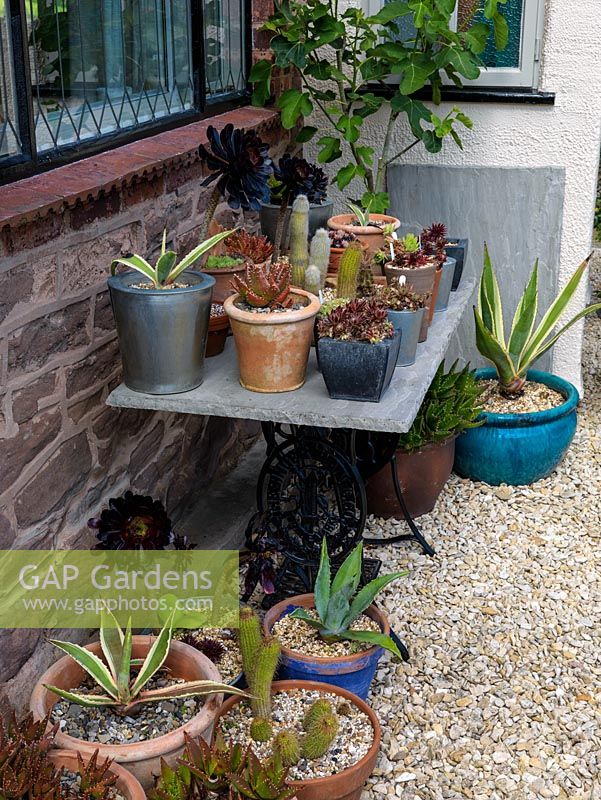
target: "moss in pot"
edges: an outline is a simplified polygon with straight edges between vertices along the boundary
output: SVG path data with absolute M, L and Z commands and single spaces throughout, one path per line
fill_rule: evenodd
M 221 709 L 218 720 L 218 729 L 226 742 L 240 744 L 243 748 L 251 744 L 259 758 L 279 757 L 290 769 L 289 777 L 299 800 L 322 800 L 326 797 L 332 800 L 358 800 L 366 780 L 374 766 L 381 738 L 379 724 L 373 712 L 362 700 L 346 690 L 309 681 L 272 682 L 280 655 L 280 643 L 272 636 L 262 637 L 259 617 L 249 608 L 242 610 L 240 620 L 240 642 L 245 672 L 249 684 L 250 700 L 240 704 L 239 698 L 230 698 Z
M 172 618 L 156 637 L 132 636 L 130 624 L 123 632 L 114 619 L 107 614 L 103 619 L 99 642 L 84 647 L 68 642 L 52 642 L 67 655 L 50 668 L 35 687 L 31 701 L 31 709 L 38 720 L 49 714 L 52 720 L 66 723 L 65 728 L 57 731 L 58 746 L 88 754 L 97 748 L 103 757 L 126 763 L 145 788 L 149 788 L 162 756 L 173 761 L 182 752 L 184 732 L 203 736 L 210 728 L 224 692 L 244 695 L 242 691 L 221 682 L 218 672 L 208 659 L 182 643 L 172 641 Z M 196 707 L 191 717 L 178 719 L 167 717 L 167 731 L 154 724 L 158 720 L 146 711 L 168 701 L 172 707 L 184 698 L 194 698 L 206 695 L 203 707 Z M 71 706 L 88 709 L 88 717 L 83 713 L 82 732 L 78 719 L 70 720 Z M 146 722 L 152 725 L 133 743 L 129 743 L 128 731 L 135 735 Z M 170 669 L 171 679 L 156 681 L 162 667 Z M 96 734 L 106 719 L 109 734 L 106 738 Z M 91 690 L 83 682 L 86 675 L 94 681 L 95 688 Z M 156 688 L 147 688 L 154 679 Z M 61 702 L 66 702 L 61 715 Z
M 282 644 L 279 674 L 282 679 L 302 679 L 327 683 L 352 691 L 362 699 L 366 699 L 384 648 L 399 658 L 403 657 L 390 635 L 390 627 L 387 617 L 374 603 L 377 594 L 389 584 L 408 573 L 400 572 L 378 577 L 359 590 L 363 559 L 363 546 L 360 542 L 346 559 L 332 579 L 326 539 L 323 538 L 320 563 L 313 594 L 296 596 L 283 601 L 269 610 L 264 621 L 264 633 L 276 635 Z

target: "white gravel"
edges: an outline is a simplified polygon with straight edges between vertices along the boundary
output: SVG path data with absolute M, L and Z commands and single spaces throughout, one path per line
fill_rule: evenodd
M 601 710 L 598 703 L 601 680 L 601 487 L 601 319 L 595 315 L 587 320 L 584 359 L 586 397 L 581 406 L 577 436 L 564 464 L 554 475 L 528 488 L 492 488 L 453 476 L 433 513 L 419 520 L 425 533 L 438 551 L 432 560 L 407 543 L 367 550 L 383 560 L 383 572 L 409 568 L 410 575 L 387 588 L 381 596 L 394 628 L 411 650 L 409 665 L 384 658 L 370 698 L 383 726 L 383 745 L 378 765 L 362 800 L 381 800 L 386 797 L 420 800 L 471 798 L 475 800 L 558 798 L 562 800 L 601 800 Z M 369 525 L 375 533 L 381 526 L 372 518 Z M 596 285 L 601 288 L 599 261 Z

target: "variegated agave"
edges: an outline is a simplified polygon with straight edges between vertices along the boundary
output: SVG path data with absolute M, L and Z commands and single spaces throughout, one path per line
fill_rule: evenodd
M 160 670 L 168 656 L 173 633 L 173 614 L 154 641 L 142 663 L 132 659 L 132 638 L 131 619 L 124 632 L 110 612 L 104 612 L 101 623 L 100 640 L 104 661 L 89 650 L 74 643 L 55 640 L 49 640 L 58 648 L 73 658 L 82 669 L 90 675 L 100 688 L 100 693 L 86 693 L 65 690 L 51 685 L 45 685 L 48 690 L 69 701 L 87 707 L 113 707 L 115 712 L 124 716 L 131 715 L 141 703 L 157 702 L 171 698 L 179 698 L 225 692 L 247 697 L 246 693 L 230 685 L 208 680 L 191 681 L 173 684 L 159 689 L 144 689 L 153 676 Z M 134 667 L 139 667 L 138 672 L 131 672 Z
M 497 371 L 501 394 L 509 398 L 518 396 L 523 392 L 528 370 L 535 361 L 551 348 L 564 332 L 586 315 L 601 308 L 601 302 L 590 306 L 581 311 L 555 333 L 553 331 L 574 295 L 588 265 L 590 256 L 583 261 L 536 326 L 538 306 L 538 259 L 535 264 L 527 285 L 514 315 L 508 341 L 505 335 L 503 319 L 503 310 L 499 286 L 494 273 L 488 249 L 485 245 L 483 270 L 480 283 L 478 308 L 474 307 L 477 348 L 482 355 L 493 363 Z

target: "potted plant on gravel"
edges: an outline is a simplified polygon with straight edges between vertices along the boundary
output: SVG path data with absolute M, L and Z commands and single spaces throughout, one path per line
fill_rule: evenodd
M 240 639 L 244 668 L 251 696 L 248 702 L 235 697 L 225 700 L 215 725 L 227 744 L 240 744 L 243 749 L 251 745 L 259 759 L 278 757 L 289 770 L 288 780 L 298 800 L 359 800 L 365 783 L 375 765 L 381 740 L 381 730 L 376 716 L 363 700 L 352 693 L 339 687 L 311 681 L 290 681 L 272 682 L 280 656 L 280 644 L 274 636 L 262 637 L 259 619 L 248 607 L 240 612 Z
M 274 165 L 274 174 L 271 180 L 271 191 L 269 201 L 261 203 L 260 216 L 262 232 L 274 243 L 274 258 L 278 258 L 281 253 L 287 251 L 289 246 L 289 226 L 292 202 L 300 195 L 305 195 L 309 202 L 309 225 L 308 236 L 312 237 L 318 228 L 323 228 L 332 213 L 333 201 L 327 198 L 328 177 L 321 168 L 301 157 L 284 154 L 277 165 Z
M 7 800 L 89 800 L 144 800 L 145 794 L 137 779 L 123 768 L 110 761 L 98 761 L 98 751 L 85 758 L 78 752 L 53 749 L 58 726 L 49 724 L 48 717 L 37 720 L 30 714 L 18 721 L 14 713 L 5 725 L 0 718 L 0 797 Z
M 400 227 L 400 221 L 396 217 L 380 213 L 371 213 L 369 204 L 365 210 L 359 206 L 349 202 L 348 205 L 352 213 L 339 214 L 332 217 L 327 221 L 330 229 L 353 234 L 366 248 L 366 253 L 370 256 L 383 247 L 386 234 L 390 235 Z
M 388 320 L 386 305 L 374 298 L 360 298 L 332 308 L 328 314 L 320 317 L 317 322 L 317 347 L 319 364 L 329 395 L 333 399 L 379 402 L 391 381 L 399 352 L 400 336 Z
M 402 516 L 395 489 L 393 469 L 402 491 L 404 500 L 410 514 L 415 517 L 428 513 L 434 509 L 437 500 L 452 471 L 456 440 L 459 434 L 480 424 L 480 402 L 481 388 L 473 372 L 467 366 L 459 372 L 456 361 L 446 373 L 443 362 L 439 367 L 409 431 L 399 436 L 397 450 L 391 467 L 385 467 L 368 480 L 366 486 L 369 513 L 385 518 Z
M 245 280 L 235 275 L 233 283 L 237 293 L 226 299 L 224 306 L 232 328 L 238 359 L 241 385 L 252 391 L 263 392 L 283 392 L 297 389 L 304 384 L 308 358 L 313 332 L 313 321 L 319 310 L 320 304 L 317 297 L 299 288 L 291 288 L 291 269 L 287 259 L 283 258 L 266 268 L 256 265 L 248 265 Z
M 123 365 L 123 379 L 127 387 L 135 391 L 156 394 L 178 393 L 193 389 L 202 382 L 205 350 L 210 315 L 213 278 L 190 269 L 199 258 L 229 236 L 232 231 L 224 231 L 204 241 L 179 261 L 176 252 L 166 249 L 166 230 L 163 236 L 160 256 L 154 266 L 139 255 L 114 259 L 108 283 Z M 130 271 L 116 272 L 119 266 L 129 267 Z
M 284 680 L 307 680 L 324 682 L 349 690 L 366 701 L 383 649 L 400 658 L 401 654 L 391 637 L 388 617 L 374 603 L 377 594 L 393 581 L 408 573 L 400 572 L 378 577 L 359 590 L 362 571 L 363 547 L 362 542 L 351 552 L 332 579 L 326 538 L 322 542 L 320 564 L 313 593 L 291 597 L 273 606 L 266 614 L 263 625 L 265 634 L 275 636 L 282 646 L 278 676 Z
M 485 245 L 484 267 L 480 283 L 478 308 L 474 307 L 477 347 L 481 354 L 493 364 L 495 368 L 478 370 L 476 374 L 485 389 L 482 398 L 482 426 L 474 431 L 468 431 L 458 439 L 455 460 L 455 470 L 462 476 L 494 485 L 502 484 L 527 485 L 548 475 L 559 465 L 570 445 L 577 425 L 578 390 L 571 383 L 551 373 L 531 369 L 532 365 L 574 324 L 586 315 L 600 309 L 601 302 L 584 308 L 559 329 L 555 330 L 575 293 L 587 267 L 590 257 L 583 261 L 537 324 L 538 300 L 538 260 L 535 265 L 514 315 L 508 339 L 504 332 L 501 294 L 493 269 L 488 250 Z
M 401 341 L 396 366 L 409 366 L 415 362 L 419 338 L 429 298 L 427 294 L 421 295 L 407 289 L 405 277 L 401 275 L 398 285 L 391 285 L 384 287 L 378 287 L 377 297 L 383 302 L 387 309 L 388 318 L 396 330 L 400 332 Z
M 103 616 L 99 640 L 84 647 L 68 642 L 50 640 L 66 655 L 49 668 L 35 686 L 29 707 L 37 721 L 49 716 L 51 723 L 61 725 L 55 736 L 59 747 L 88 756 L 98 749 L 101 757 L 125 763 L 146 790 L 153 785 L 153 774 L 158 774 L 161 757 L 173 764 L 183 751 L 185 733 L 195 736 L 209 735 L 224 692 L 245 695 L 242 691 L 222 682 L 215 666 L 197 650 L 172 639 L 173 616 L 157 636 L 132 635 L 130 624 L 124 632 L 112 617 Z M 207 697 L 203 704 L 197 700 L 201 695 Z

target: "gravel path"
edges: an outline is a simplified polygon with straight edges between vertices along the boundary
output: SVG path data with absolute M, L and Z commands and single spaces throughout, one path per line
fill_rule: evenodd
M 601 317 L 587 319 L 584 363 L 586 394 L 580 413 L 578 434 L 566 460 L 555 475 L 529 488 L 489 487 L 453 476 L 432 515 L 420 518 L 425 533 L 438 549 L 434 560 L 420 555 L 417 548 L 403 545 L 368 549 L 383 560 L 383 572 L 408 567 L 412 573 L 380 595 L 395 629 L 410 647 L 411 664 L 399 664 L 383 659 L 371 700 L 383 724 L 384 742 L 378 767 L 362 800 L 381 800 L 385 797 L 426 800 L 470 798 L 474 800 L 557 798 L 564 800 L 601 800 L 601 563 L 597 555 L 601 542 Z M 601 259 L 597 259 L 595 283 L 601 289 Z

